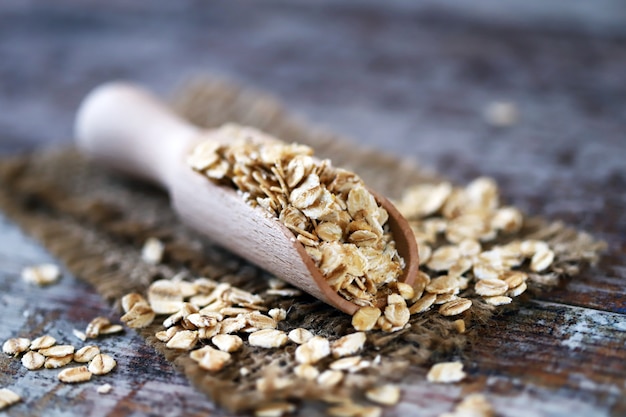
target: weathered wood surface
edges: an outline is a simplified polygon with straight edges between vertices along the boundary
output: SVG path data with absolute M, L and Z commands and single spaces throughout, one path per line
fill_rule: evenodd
M 82 96 L 96 84 L 118 77 L 135 79 L 163 93 L 190 74 L 211 71 L 276 93 L 307 118 L 356 138 L 359 142 L 423 162 L 459 183 L 482 174 L 496 177 L 506 199 L 530 212 L 580 227 L 609 242 L 609 249 L 599 265 L 559 288 L 521 305 L 517 312 L 498 318 L 465 358 L 472 378 L 452 387 L 424 383 L 423 371 L 415 370 L 402 403 L 387 414 L 434 416 L 449 409 L 465 392 L 485 392 L 503 416 L 626 415 L 626 16 L 621 2 L 605 0 L 584 12 L 554 13 L 554 6 L 545 2 L 511 2 L 511 10 L 484 8 L 494 2 L 481 0 L 472 12 L 453 0 L 450 13 L 431 2 L 367 2 L 344 4 L 340 2 L 267 2 L 261 7 L 245 1 L 215 2 L 208 5 L 185 1 L 133 6 L 120 2 L 49 1 L 36 7 L 12 0 L 0 4 L 0 151 L 13 152 L 41 145 L 54 146 L 70 136 L 73 113 Z M 185 380 L 130 332 L 101 342 L 120 360 L 117 372 L 80 387 L 58 386 L 51 371 L 26 372 L 17 361 L 0 356 L 0 385 L 13 388 L 27 399 L 10 410 L 9 415 L 220 415 L 204 397 L 194 391 Z M 115 316 L 91 289 L 66 274 L 59 285 L 43 289 L 29 287 L 17 279 L 21 267 L 49 259 L 44 251 L 3 218 L 0 225 L 0 339 L 44 330 L 72 342 L 71 328 L 82 328 L 95 315 Z M 502 99 L 516 102 L 521 114 L 520 122 L 507 130 L 486 125 L 481 114 L 489 102 Z M 110 382 L 116 387 L 107 397 L 94 393 L 99 382 Z

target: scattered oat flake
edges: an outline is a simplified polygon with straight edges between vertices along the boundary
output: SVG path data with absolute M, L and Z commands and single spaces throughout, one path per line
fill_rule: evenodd
M 555 273 L 538 274 L 532 273 L 534 274 L 529 274 L 529 280 L 539 285 L 546 286 L 554 286 L 558 284 L 559 280 L 559 276 Z
M 105 326 L 100 329 L 100 335 L 107 335 L 119 333 L 123 332 L 124 330 L 123 326 L 118 324 L 112 324 Z
M 248 343 L 252 346 L 267 348 L 277 348 L 282 346 L 287 343 L 288 339 L 287 335 L 283 331 L 272 329 L 263 329 L 250 334 L 248 338 Z
M 314 380 L 318 377 L 320 373 L 318 369 L 314 366 L 309 364 L 301 364 L 294 367 L 294 374 L 299 377 L 308 380 Z
M 410 314 L 416 314 L 421 313 L 428 310 L 433 305 L 437 298 L 436 294 L 427 293 L 414 303 L 409 309 Z
M 175 282 L 163 279 L 153 282 L 148 289 L 148 299 L 151 309 L 157 314 L 172 314 L 178 312 L 182 306 L 183 302 L 183 297 L 179 287 Z
M 107 394 L 111 392 L 113 387 L 112 386 L 112 385 L 107 383 L 102 385 L 97 388 L 97 392 L 100 394 Z
M 491 226 L 495 229 L 501 230 L 507 233 L 514 233 L 518 231 L 522 227 L 523 221 L 523 216 L 521 212 L 517 209 L 513 207 L 504 207 L 497 210 L 491 220 Z
M 403 282 L 398 282 L 396 285 L 398 292 L 405 300 L 409 300 L 413 298 L 415 294 L 414 290 L 412 286 Z
M 21 275 L 23 280 L 29 283 L 40 285 L 47 285 L 55 283 L 59 279 L 61 274 L 60 269 L 57 265 L 51 264 L 43 264 L 35 266 L 28 267 L 23 270 Z
M 442 271 L 450 269 L 459 259 L 461 255 L 459 250 L 457 246 L 450 245 L 446 245 L 439 248 L 433 252 L 427 264 L 428 268 L 435 271 Z
M 447 303 L 451 301 L 456 300 L 459 298 L 455 293 L 448 293 L 444 294 L 441 294 L 437 295 L 437 297 L 434 303 L 435 305 L 439 305 Z
M 485 296 L 498 296 L 502 295 L 506 293 L 508 289 L 508 285 L 506 282 L 499 279 L 482 279 L 477 281 L 475 285 L 475 292 L 480 295 Z
M 6 388 L 2 388 L 0 391 L 0 410 L 7 408 L 12 405 L 21 401 L 21 397 L 14 392 Z
M 328 340 L 319 336 L 315 336 L 305 343 L 301 345 L 296 349 L 295 354 L 296 361 L 299 363 L 315 364 L 321 359 L 331 354 L 330 344 Z
M 197 313 L 193 313 L 183 318 L 183 325 L 187 328 L 207 328 L 216 326 L 218 322 L 217 318 L 213 316 Z
M 462 319 L 458 319 L 453 322 L 456 329 L 458 333 L 465 333 L 466 329 L 466 324 L 464 320 Z
M 425 244 L 427 243 L 419 242 L 418 248 L 419 260 L 419 265 L 422 266 L 426 265 L 429 262 L 432 255 L 432 249 L 429 245 Z
M 39 353 L 34 351 L 30 351 L 25 353 L 21 360 L 24 367 L 30 370 L 34 370 L 39 369 L 43 367 L 45 362 L 45 357 Z
M 219 350 L 226 352 L 233 352 L 239 350 L 243 346 L 243 342 L 240 337 L 235 335 L 220 334 L 215 336 L 211 339 L 212 343 L 219 348 Z
M 487 279 L 498 279 L 501 273 L 500 269 L 488 264 L 480 262 L 474 264 L 472 270 L 476 278 L 480 280 Z
M 433 294 L 446 294 L 454 291 L 459 285 L 459 281 L 457 277 L 448 275 L 442 275 L 431 280 L 429 284 L 426 287 L 426 291 Z
M 221 309 L 220 308 L 220 313 L 224 316 L 237 316 L 240 314 L 247 314 L 252 312 L 252 310 L 247 308 L 239 307 L 226 307 Z
M 290 378 L 282 377 L 263 377 L 256 380 L 256 387 L 258 391 L 266 393 L 267 392 L 282 390 L 288 387 L 293 384 L 294 380 Z
M 166 347 L 170 349 L 189 350 L 193 349 L 198 341 L 198 332 L 194 330 L 183 330 L 174 334 L 171 339 L 167 342 Z
M 107 354 L 102 353 L 96 355 L 91 361 L 88 368 L 90 372 L 96 375 L 104 375 L 109 373 L 115 368 L 117 364 L 114 358 Z
M 336 370 L 326 370 L 319 375 L 316 382 L 322 386 L 329 387 L 335 386 L 341 382 L 344 376 L 343 372 Z
M 210 351 L 215 350 L 217 350 L 210 346 L 204 346 L 204 347 L 197 349 L 194 350 L 190 352 L 189 357 L 196 362 L 200 362 L 204 356 L 204 355 Z
M 401 393 L 400 388 L 394 385 L 388 384 L 367 390 L 365 394 L 366 398 L 371 401 L 380 404 L 389 406 L 397 404 L 399 402 Z
M 527 289 L 527 284 L 524 282 L 519 285 L 518 286 L 511 289 L 505 294 L 510 297 L 515 297 L 519 296 L 524 293 Z
M 276 321 L 280 321 L 285 320 L 287 316 L 287 312 L 285 309 L 279 308 L 273 308 L 268 311 L 268 315 L 274 319 Z
M 295 405 L 285 402 L 274 402 L 266 404 L 259 407 L 255 410 L 255 417 L 280 417 L 287 413 L 291 413 L 295 411 Z
M 483 394 L 471 394 L 466 397 L 455 407 L 454 411 L 447 413 L 443 413 L 438 417 L 492 417 L 496 415 L 492 405 L 488 401 Z
M 80 363 L 87 363 L 91 361 L 94 357 L 100 353 L 100 349 L 94 345 L 89 345 L 81 348 L 74 353 L 73 361 Z
M 58 378 L 61 382 L 68 383 L 79 383 L 89 381 L 93 373 L 88 370 L 86 366 L 79 366 L 65 369 L 59 372 Z
M 464 379 L 466 375 L 463 371 L 463 363 L 456 361 L 458 362 L 444 362 L 433 365 L 429 371 L 427 375 L 427 379 L 431 382 L 442 383 L 451 383 L 458 382 Z
M 348 371 L 357 367 L 361 361 L 361 356 L 350 356 L 352 357 L 347 357 L 336 360 L 329 365 L 329 368 L 333 370 Z
M 352 355 L 360 351 L 363 347 L 366 340 L 366 334 L 363 332 L 357 332 L 342 337 L 332 342 L 331 347 L 332 354 L 336 358 Z
M 471 394 L 466 397 L 463 400 L 460 404 L 458 404 L 455 411 L 464 413 L 465 414 L 474 413 L 472 414 L 478 417 L 491 417 L 495 415 L 495 411 L 484 395 L 480 394 Z
M 68 355 L 73 355 L 75 350 L 74 346 L 70 345 L 56 345 L 48 348 L 38 350 L 40 351 L 38 352 L 47 357 L 64 357 Z
M 48 335 L 44 335 L 33 340 L 30 345 L 30 349 L 33 350 L 37 350 L 50 347 L 54 345 L 56 343 L 56 339 L 53 337 Z
M 141 254 L 141 258 L 147 263 L 154 265 L 158 264 L 161 262 L 164 250 L 164 246 L 162 242 L 154 237 L 149 237 L 145 242 L 142 248 Z
M 546 270 L 552 263 L 554 261 L 555 255 L 553 251 L 549 249 L 543 249 L 545 250 L 540 250 L 535 253 L 532 257 L 530 267 L 532 271 L 536 272 L 540 272 Z
M 519 245 L 519 250 L 524 256 L 531 257 L 535 254 L 539 252 L 545 252 L 549 250 L 549 246 L 546 242 L 538 240 L 524 240 Z
M 277 326 L 277 322 L 272 318 L 264 315 L 258 312 L 252 312 L 254 313 L 249 313 L 245 315 L 247 324 L 252 327 L 260 330 L 267 329 L 275 329 Z
M 72 361 L 73 357 L 73 354 L 68 354 L 68 355 L 61 357 L 47 357 L 45 360 L 44 367 L 47 369 L 55 369 L 60 368 L 68 364 Z
M 141 304 L 148 305 L 147 301 L 141 294 L 135 293 L 130 293 L 123 296 L 121 300 L 121 304 L 124 312 L 126 313 L 130 311 L 135 304 Z
M 461 276 L 471 269 L 473 265 L 473 260 L 466 258 L 460 258 L 448 271 L 448 275 L 457 277 Z
M 457 298 L 457 299 L 449 301 L 441 305 L 439 309 L 439 313 L 444 316 L 452 316 L 460 314 L 469 309 L 472 305 L 472 301 L 468 299 L 462 298 Z
M 384 317 L 395 327 L 401 327 L 408 323 L 410 316 L 410 312 L 406 304 L 406 302 L 402 297 L 398 295 L 400 302 L 389 302 L 384 311 Z M 390 300 L 393 296 L 389 296 Z
M 204 349 L 204 353 L 199 361 L 199 366 L 204 369 L 212 372 L 221 370 L 230 360 L 232 356 L 228 353 L 206 346 Z
M 302 293 L 300 290 L 293 288 L 290 288 L 286 289 L 270 289 L 266 291 L 266 294 L 271 295 L 273 295 L 285 297 L 296 297 L 302 295 Z
M 375 307 L 362 307 L 353 315 L 352 320 L 352 325 L 356 330 L 361 331 L 368 331 L 373 329 L 382 313 L 381 310 Z
M 526 273 L 519 271 L 507 271 L 499 277 L 506 282 L 509 289 L 510 290 L 519 286 L 527 281 L 528 277 Z
M 452 185 L 446 181 L 440 184 L 422 184 L 413 186 L 407 189 L 404 194 L 402 200 L 397 207 L 405 217 L 424 217 L 433 214 L 439 210 L 446 200 L 452 191 Z
M 97 338 L 100 334 L 101 329 L 111 324 L 108 318 L 99 316 L 93 319 L 88 325 L 85 331 L 86 338 Z
M 220 146 L 219 142 L 215 141 L 203 141 L 195 147 L 193 151 L 189 156 L 187 161 L 190 166 L 197 170 L 204 170 L 212 166 L 219 158 L 217 152 Z
M 288 338 L 292 341 L 297 344 L 301 344 L 305 343 L 315 336 L 309 330 L 302 328 L 297 328 L 292 330 L 288 333 Z
M 512 300 L 511 298 L 507 296 L 494 296 L 490 297 L 484 297 L 484 300 L 489 304 L 495 306 L 497 306 L 509 304 L 513 301 Z
M 85 333 L 79 330 L 75 329 L 72 330 L 73 335 L 83 342 L 86 341 L 87 337 Z
M 12 338 L 5 341 L 2 348 L 3 353 L 11 355 L 16 356 L 26 351 L 30 348 L 31 341 L 26 338 Z
M 238 316 L 236 317 L 230 317 L 223 320 L 220 324 L 220 333 L 227 334 L 238 332 L 243 329 L 247 324 L 245 316 Z M 271 328 L 266 330 L 272 330 Z
M 119 319 L 123 322 L 130 328 L 144 328 L 150 325 L 154 320 L 156 315 L 152 308 L 145 302 L 138 302 L 133 304 L 126 313 Z
M 177 332 L 182 330 L 183 329 L 179 326 L 172 326 L 166 330 L 160 331 L 156 333 L 155 332 L 155 337 L 159 340 L 165 343 L 167 343 Z

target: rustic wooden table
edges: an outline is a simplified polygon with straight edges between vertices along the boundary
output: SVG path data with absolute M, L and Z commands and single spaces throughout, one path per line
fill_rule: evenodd
M 559 5 L 541 1 L 475 1 L 469 10 L 461 1 L 385 2 L 266 2 L 226 1 L 203 4 L 189 0 L 132 5 L 121 1 L 80 2 L 76 0 L 55 0 L 35 5 L 18 0 L 4 0 L 0 6 L 0 153 L 14 153 L 40 146 L 58 146 L 69 141 L 74 110 L 82 97 L 95 85 L 114 78 L 135 79 L 160 92 L 172 91 L 176 83 L 191 75 L 208 71 L 277 93 L 290 107 L 314 122 L 351 136 L 361 143 L 422 162 L 460 184 L 482 174 L 497 178 L 506 200 L 533 214 L 562 220 L 607 241 L 610 247 L 600 262 L 570 282 L 523 305 L 515 314 L 498 318 L 468 354 L 469 381 L 451 387 L 426 384 L 421 373 L 406 385 L 402 403 L 385 414 L 389 416 L 411 415 L 438 416 L 468 392 L 485 392 L 502 416 L 625 416 L 626 408 L 626 9 L 619 0 Z M 18 362 L 0 355 L 0 386 L 18 391 L 26 400 L 7 411 L 8 415 L 70 416 L 222 415 L 177 372 L 129 331 L 124 336 L 102 340 L 101 345 L 120 359 L 117 371 L 89 385 L 63 386 L 48 372 L 27 372 Z M 0 218 L 0 340 L 37 330 L 48 332 L 62 340 L 73 341 L 72 328 L 83 328 L 94 315 L 115 316 L 91 288 L 66 273 L 60 284 L 44 289 L 27 286 L 18 277 L 22 267 L 53 259 L 4 217 Z M 511 101 L 519 111 L 519 121 L 510 127 L 497 128 L 485 121 L 484 110 L 496 101 Z M 96 386 L 107 381 L 115 387 L 109 395 L 96 394 Z

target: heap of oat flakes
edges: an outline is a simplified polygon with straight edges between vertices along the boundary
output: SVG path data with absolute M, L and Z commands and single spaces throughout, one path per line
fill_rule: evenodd
M 206 278 L 189 280 L 177 279 L 155 281 L 148 289 L 146 298 L 137 293 L 126 294 L 121 301 L 125 313 L 120 319 L 130 327 L 141 328 L 149 326 L 157 316 L 164 317 L 163 326 L 155 335 L 167 348 L 182 351 L 189 351 L 190 358 L 198 363 L 199 367 L 209 372 L 217 372 L 224 368 L 235 364 L 234 355 L 243 348 L 244 344 L 265 349 L 283 349 L 287 344 L 298 345 L 293 354 L 295 363 L 288 376 L 271 379 L 259 378 L 256 382 L 257 390 L 269 393 L 273 390 L 288 386 L 298 380 L 314 381 L 321 387 L 331 390 L 342 383 L 346 375 L 377 366 L 382 358 L 368 360 L 359 355 L 366 345 L 367 337 L 365 332 L 356 332 L 330 340 L 303 328 L 294 328 L 288 331 L 279 330 L 278 322 L 287 319 L 287 311 L 281 308 L 269 308 L 261 296 L 243 290 L 226 283 L 222 283 Z M 393 405 L 399 401 L 400 389 L 392 385 L 381 385 L 367 390 L 365 394 L 369 401 L 382 405 Z M 329 409 L 329 415 L 364 415 L 379 416 L 382 410 L 377 406 L 364 406 L 352 403 L 350 399 L 344 399 L 341 403 Z M 256 410 L 257 415 L 281 415 L 295 410 L 295 404 L 280 401 L 265 404 Z M 279 280 L 271 280 L 269 294 L 293 296 L 294 292 Z M 240 373 L 243 377 L 252 371 L 240 367 Z
M 439 304 L 439 313 L 445 316 L 455 316 L 470 308 L 472 303 L 468 297 L 479 297 L 494 306 L 508 304 L 527 289 L 528 278 L 541 282 L 548 277 L 539 274 L 549 269 L 556 255 L 546 242 L 537 240 L 511 240 L 511 236 L 520 230 L 523 224 L 523 217 L 520 211 L 514 207 L 500 206 L 498 187 L 492 179 L 478 178 L 465 187 L 455 187 L 446 182 L 435 185 L 419 185 L 408 190 L 396 206 L 409 221 L 418 243 L 421 269 L 414 285 L 414 296 L 410 310 L 411 314 L 421 313 Z M 496 244 L 496 240 L 507 243 Z

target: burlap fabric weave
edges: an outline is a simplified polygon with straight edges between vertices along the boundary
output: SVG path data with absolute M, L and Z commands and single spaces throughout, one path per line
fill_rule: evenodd
M 204 276 L 235 285 L 262 295 L 268 288 L 268 276 L 262 271 L 183 226 L 169 207 L 167 196 L 161 191 L 119 176 L 88 162 L 74 150 L 68 149 L 5 159 L 0 162 L 0 209 L 27 231 L 36 237 L 78 277 L 90 283 L 116 308 L 120 297 L 131 291 L 143 292 L 154 279 L 169 278 L 182 272 L 192 276 Z M 418 167 L 372 150 L 360 149 L 353 143 L 331 133 L 319 131 L 295 119 L 270 97 L 218 81 L 205 79 L 190 84 L 179 93 L 174 101 L 175 109 L 191 122 L 204 127 L 218 126 L 226 122 L 234 122 L 259 128 L 285 140 L 311 145 L 320 157 L 332 159 L 334 164 L 356 171 L 369 186 L 392 198 L 397 198 L 411 184 L 437 181 L 436 176 L 422 171 Z M 340 388 L 331 390 L 333 395 L 353 396 L 374 383 L 401 380 L 407 366 L 422 366 L 434 360 L 462 356 L 469 338 L 480 337 L 480 326 L 489 320 L 494 311 L 488 306 L 475 299 L 472 309 L 463 315 L 470 329 L 464 335 L 455 331 L 452 321 L 431 312 L 414 316 L 408 328 L 394 333 L 370 332 L 363 356 L 372 360 L 379 354 L 382 358 L 381 366 L 348 376 Z M 168 349 L 153 336 L 160 324 L 139 331 L 146 341 L 179 367 L 199 390 L 205 392 L 219 405 L 233 411 L 250 409 L 269 400 L 284 399 L 319 399 L 331 393 L 311 382 L 292 384 L 285 388 L 258 392 L 254 382 L 260 377 L 274 378 L 289 373 L 293 366 L 293 347 L 271 350 L 246 346 L 234 356 L 236 365 L 214 374 L 202 370 L 183 352 Z M 560 225 L 531 218 L 515 238 L 532 237 L 548 240 L 557 252 L 557 259 L 549 272 L 555 276 L 574 276 L 583 264 L 594 261 L 602 245 L 586 235 Z M 273 306 L 280 306 L 288 310 L 288 319 L 280 324 L 281 329 L 307 328 L 322 336 L 334 338 L 349 332 L 351 318 L 306 295 L 291 299 L 266 297 Z M 140 250 L 147 237 L 157 237 L 166 244 L 164 263 L 152 266 L 141 261 Z M 251 373 L 244 377 L 239 372 L 240 367 L 246 367 Z

